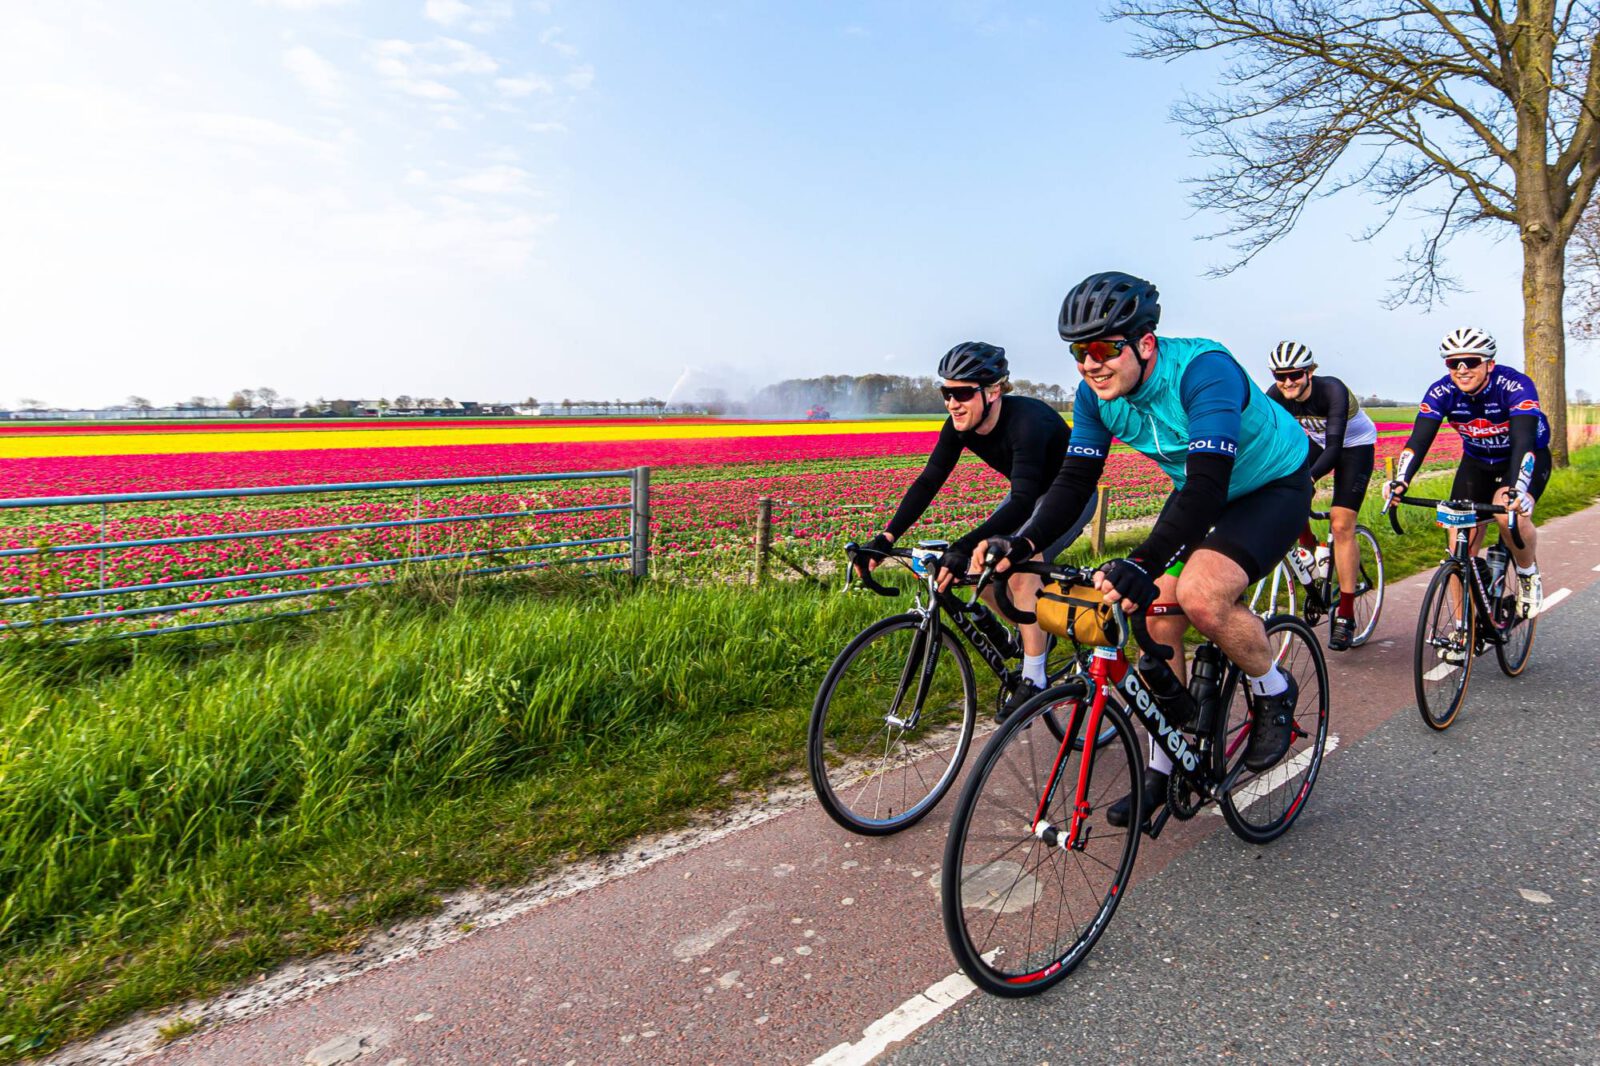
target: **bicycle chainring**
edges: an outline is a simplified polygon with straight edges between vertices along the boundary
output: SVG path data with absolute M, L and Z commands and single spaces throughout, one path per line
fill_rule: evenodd
M 1182 822 L 1194 817 L 1205 806 L 1206 798 L 1203 794 L 1181 778 L 1179 774 L 1174 773 L 1169 776 L 1167 788 L 1166 805 L 1172 816 Z

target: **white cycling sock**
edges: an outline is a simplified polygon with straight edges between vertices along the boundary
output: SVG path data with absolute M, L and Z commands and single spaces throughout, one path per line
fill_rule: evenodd
M 1158 746 L 1153 738 L 1150 738 L 1149 769 L 1164 774 L 1170 774 L 1173 764 L 1170 757 L 1166 751 Z
M 1515 566 L 1516 572 L 1522 576 L 1531 576 L 1539 571 L 1536 563 L 1529 567 L 1525 568 L 1520 565 Z
M 1274 696 L 1286 690 L 1289 682 L 1283 672 L 1274 665 L 1266 674 L 1260 677 L 1249 677 L 1252 692 L 1259 696 Z
M 1046 687 L 1047 681 L 1046 665 L 1047 655 L 1024 655 L 1021 669 L 1022 677 L 1033 682 L 1042 689 Z

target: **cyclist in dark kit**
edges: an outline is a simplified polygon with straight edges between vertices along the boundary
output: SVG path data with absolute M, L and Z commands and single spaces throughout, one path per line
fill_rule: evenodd
M 1076 395 L 1072 433 L 1061 471 L 1027 524 L 1013 537 L 992 537 L 985 550 L 1005 555 L 997 571 L 1032 555 L 1034 542 L 1048 543 L 1095 492 L 1114 437 L 1156 461 L 1173 480 L 1174 489 L 1147 538 L 1124 558 L 1106 561 L 1093 576 L 1106 601 L 1140 612 L 1158 601 L 1177 604 L 1183 615 L 1150 618 L 1151 637 L 1180 652 L 1170 665 L 1183 681 L 1182 637 L 1188 622 L 1210 639 L 1248 676 L 1251 726 L 1242 763 L 1257 773 L 1281 761 L 1293 743 L 1292 721 L 1299 694 L 1294 678 L 1276 665 L 1261 621 L 1240 600 L 1246 587 L 1276 566 L 1303 527 L 1312 497 L 1306 436 L 1284 409 L 1268 400 L 1223 345 L 1209 339 L 1158 337 L 1159 293 L 1152 283 L 1120 271 L 1093 274 L 1068 291 L 1057 323 L 1083 377 Z M 1143 779 L 1144 809 L 1152 810 L 1164 799 L 1172 763 L 1166 751 L 1152 743 L 1149 767 Z M 1107 809 L 1108 823 L 1127 826 L 1132 803 L 1129 796 Z
M 1298 421 L 1310 439 L 1310 473 L 1314 483 L 1330 472 L 1334 475 L 1332 503 L 1329 512 L 1334 557 L 1341 595 L 1334 610 L 1329 645 L 1330 651 L 1348 650 L 1354 633 L 1354 602 L 1360 562 L 1355 533 L 1358 512 L 1373 474 L 1377 436 L 1376 426 L 1361 408 L 1355 394 L 1337 378 L 1313 373 L 1318 365 L 1310 348 L 1296 341 L 1281 341 L 1268 356 L 1274 383 L 1266 392 Z M 1300 548 L 1308 553 L 1319 547 L 1308 523 L 1300 535 Z
M 974 571 L 973 549 L 991 534 L 1016 532 L 1027 520 L 1060 468 L 1068 443 L 1069 429 L 1059 413 L 1040 400 L 1010 394 L 1009 369 L 1003 348 L 974 340 L 954 346 L 939 362 L 940 391 L 949 415 L 924 469 L 912 483 L 885 528 L 862 547 L 883 553 L 921 517 L 959 462 L 963 450 L 969 450 L 1010 481 L 1010 491 L 993 513 L 975 528 L 952 542 L 939 561 L 940 588 L 948 588 L 957 576 Z M 1001 711 L 1002 720 L 1046 686 L 1047 636 L 1036 624 L 1019 627 L 1023 646 L 1022 676 Z M 1093 512 L 1093 498 L 1072 523 L 1038 557 L 1051 561 L 1077 537 Z M 1031 612 L 1039 582 L 1017 582 L 1015 592 L 1020 608 Z M 861 564 L 874 569 L 879 558 L 865 555 Z
M 1463 456 L 1451 488 L 1450 498 L 1513 507 L 1519 512 L 1518 531 L 1523 543 L 1520 548 L 1507 535 L 1509 515 L 1496 515 L 1502 543 L 1508 547 L 1518 575 L 1519 610 L 1525 619 L 1537 613 L 1542 603 L 1542 586 L 1535 553 L 1537 538 L 1532 516 L 1535 505 L 1551 475 L 1550 428 L 1533 381 L 1521 372 L 1496 364 L 1497 344 L 1482 328 L 1466 327 L 1451 331 L 1441 342 L 1440 353 L 1447 371 L 1424 395 L 1410 435 L 1396 463 L 1396 479 L 1383 486 L 1386 501 L 1405 490 L 1422 465 L 1443 421 L 1449 421 L 1461 437 Z M 1471 547 L 1474 553 L 1481 547 L 1487 525 L 1485 521 L 1474 531 Z M 1466 655 L 1458 649 L 1449 661 L 1463 661 Z

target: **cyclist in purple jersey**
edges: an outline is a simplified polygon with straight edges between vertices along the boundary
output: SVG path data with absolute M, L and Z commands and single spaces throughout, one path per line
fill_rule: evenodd
M 1501 529 L 1501 542 L 1509 547 L 1519 578 L 1519 607 L 1524 617 L 1535 615 L 1542 601 L 1542 586 L 1536 562 L 1536 530 L 1531 516 L 1551 473 L 1550 428 L 1533 382 L 1521 372 L 1495 364 L 1496 343 L 1484 330 L 1468 327 L 1447 333 L 1439 348 L 1448 372 L 1426 391 L 1408 440 L 1397 461 L 1395 479 L 1384 486 L 1385 500 L 1404 492 L 1422 464 L 1442 422 L 1449 421 L 1461 437 L 1464 455 L 1451 489 L 1451 498 L 1513 507 L 1519 512 L 1518 531 L 1524 543 L 1519 548 L 1508 536 L 1509 515 L 1494 516 Z M 1474 532 L 1471 549 L 1478 552 L 1488 525 L 1484 522 Z
M 1374 466 L 1377 435 L 1374 423 L 1361 409 L 1354 393 L 1337 378 L 1314 374 L 1317 364 L 1312 349 L 1295 341 L 1280 342 L 1268 356 L 1274 383 L 1266 393 L 1295 417 L 1311 440 L 1310 473 L 1314 482 L 1329 473 L 1333 473 L 1333 497 L 1329 510 L 1334 556 L 1341 594 L 1335 609 L 1329 643 L 1330 651 L 1348 650 L 1354 633 L 1354 596 L 1360 563 L 1355 533 L 1358 512 L 1368 487 Z M 1308 522 L 1300 534 L 1300 546 L 1310 552 L 1319 546 Z

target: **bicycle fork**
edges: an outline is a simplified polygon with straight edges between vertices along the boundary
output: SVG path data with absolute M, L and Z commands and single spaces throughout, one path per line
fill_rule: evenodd
M 1128 670 L 1118 649 L 1096 647 L 1090 671 L 1094 697 L 1089 702 L 1085 723 L 1085 701 L 1080 697 L 1074 707 L 1071 719 L 1064 731 L 1051 772 L 1033 819 L 1032 832 L 1048 847 L 1059 847 L 1064 850 L 1084 850 L 1090 834 L 1083 822 L 1092 811 L 1087 799 L 1090 776 L 1099 746 L 1096 741 L 1109 690 L 1115 680 Z M 1071 819 L 1065 831 L 1044 817 L 1061 782 L 1063 768 L 1071 752 L 1074 738 L 1083 736 L 1083 755 L 1076 785 Z

